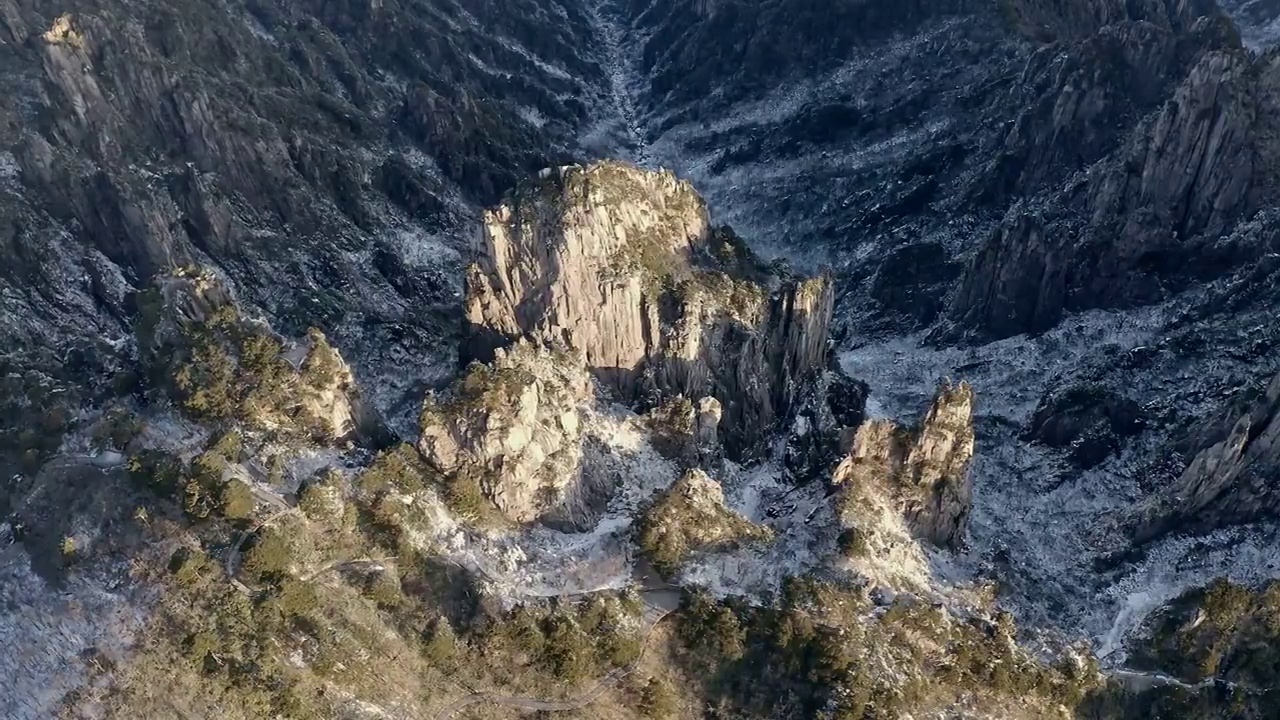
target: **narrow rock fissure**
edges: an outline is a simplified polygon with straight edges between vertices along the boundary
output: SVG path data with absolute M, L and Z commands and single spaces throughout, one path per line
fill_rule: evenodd
M 625 40 L 626 32 L 619 24 L 617 12 L 608 6 L 607 0 L 588 0 L 585 7 L 594 32 L 600 41 L 601 61 L 609 80 L 609 98 L 623 130 L 630 155 L 627 159 L 642 167 L 650 168 L 652 164 L 644 131 L 641 125 L 633 96 L 634 89 L 638 83 L 638 75 Z

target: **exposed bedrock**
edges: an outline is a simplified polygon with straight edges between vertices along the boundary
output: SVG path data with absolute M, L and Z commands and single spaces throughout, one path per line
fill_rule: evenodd
M 1144 542 L 1176 530 L 1207 531 L 1226 525 L 1254 520 L 1280 511 L 1280 496 L 1274 484 L 1280 471 L 1280 375 L 1276 375 L 1263 390 L 1244 394 L 1222 415 L 1203 424 L 1188 439 L 1191 459 L 1176 481 L 1145 501 L 1135 514 L 1134 536 L 1137 541 Z
M 1259 258 L 1264 248 L 1238 245 L 1225 254 L 1218 242 L 1274 198 L 1278 164 L 1274 111 L 1280 86 L 1280 63 L 1274 55 L 1251 55 L 1242 48 L 1232 25 L 1216 13 L 1204 13 L 1188 3 L 1168 3 L 1169 22 L 1125 21 L 1109 24 L 1082 40 L 1058 40 L 1032 55 L 1014 92 L 1023 108 L 978 183 L 983 199 L 1018 198 L 972 256 L 953 298 L 942 337 L 970 333 L 987 339 L 1052 328 L 1066 312 L 1157 302 L 1197 282 L 1212 279 Z
M 593 374 L 622 400 L 649 406 L 679 394 L 689 398 L 714 397 L 721 405 L 720 439 L 731 458 L 759 455 L 764 441 L 793 412 L 802 388 L 828 365 L 828 330 L 834 301 L 831 279 L 826 275 L 804 279 L 783 268 L 763 265 L 728 228 L 713 228 L 705 205 L 690 184 L 666 172 L 647 172 L 616 162 L 553 169 L 511 193 L 504 205 L 485 214 L 478 236 L 478 260 L 468 269 L 466 301 L 467 357 L 484 360 L 519 336 L 580 350 Z
M 591 378 L 580 358 L 573 354 L 523 341 L 497 351 L 491 364 L 474 363 L 444 399 L 429 398 L 423 412 L 419 450 L 434 467 L 454 479 L 453 484 L 469 483 L 510 520 L 521 524 L 539 521 L 555 522 L 577 527 L 585 525 L 599 495 L 606 497 L 610 488 L 594 488 L 595 476 L 583 469 L 584 411 L 594 399 Z
M 973 488 L 968 466 L 974 451 L 973 411 L 975 394 L 967 384 L 941 386 L 918 430 L 903 428 L 888 420 L 869 421 L 858 428 L 849 453 L 836 469 L 832 477 L 842 509 L 842 522 L 856 530 L 858 526 L 857 500 L 870 495 L 891 498 L 915 537 L 941 547 L 955 548 L 961 543 L 971 507 Z

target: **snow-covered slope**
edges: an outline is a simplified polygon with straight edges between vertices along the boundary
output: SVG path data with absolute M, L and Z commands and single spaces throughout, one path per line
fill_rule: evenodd
M 883 522 L 900 546 L 878 563 L 834 562 L 841 530 L 823 477 L 797 487 L 782 444 L 757 465 L 724 464 L 720 479 L 729 509 L 773 529 L 775 540 L 691 558 L 679 580 L 725 596 L 764 599 L 792 575 L 814 573 L 914 591 L 962 610 L 986 582 L 1027 633 L 1083 641 L 1117 669 L 1147 618 L 1184 591 L 1221 576 L 1251 584 L 1280 577 L 1276 522 L 1265 515 L 1135 540 L 1135 506 L 1171 484 L 1222 423 L 1279 369 L 1280 241 L 1275 214 L 1280 66 L 1270 50 L 1280 36 L 1280 5 L 1269 0 L 1221 0 L 1233 26 L 1208 2 L 1037 1 L 599 0 L 387 0 L 329 3 L 223 0 L 194 3 L 0 1 L 0 93 L 16 100 L 0 110 L 0 376 L 0 478 L 0 514 L 40 518 L 49 531 L 0 550 L 14 607 L 0 615 L 0 635 L 34 647 L 42 660 L 0 689 L 32 698 L 17 717 L 39 717 L 83 677 L 62 661 L 92 644 L 112 649 L 146 620 L 147 597 L 102 588 L 127 578 L 118 560 L 55 591 L 56 562 L 22 568 L 21 544 L 50 548 L 127 516 L 123 508 L 79 505 L 62 521 L 50 464 L 99 451 L 104 406 L 125 407 L 149 421 L 141 445 L 191 460 L 217 432 L 182 421 L 144 381 L 134 340 L 153 273 L 200 264 L 227 280 L 243 310 L 288 337 L 321 327 L 352 365 L 356 382 L 401 440 L 414 441 L 423 394 L 455 376 L 464 272 L 479 209 L 539 169 L 605 156 L 675 170 L 708 199 L 714 221 L 730 223 L 760 254 L 804 268 L 833 267 L 837 290 L 834 355 L 846 373 L 868 384 L 867 415 L 909 424 L 920 417 L 941 378 L 970 382 L 977 396 L 972 516 L 957 552 L 922 548 L 892 516 Z M 626 587 L 640 572 L 630 528 L 645 502 L 680 476 L 631 408 L 603 408 L 589 416 L 587 462 L 617 482 L 602 519 L 581 534 L 540 527 L 479 530 L 432 491 L 404 499 L 431 518 L 412 539 L 416 547 L 472 572 L 503 603 Z M 291 447 L 273 438 L 261 446 L 290 459 L 267 493 L 287 493 L 328 467 L 350 476 L 377 448 Z M 1088 426 L 1059 443 L 1041 432 L 1043 419 L 1091 424 L 1112 400 L 1137 413 L 1124 433 Z M 102 616 L 86 621 L 63 611 L 58 591 Z M 1084 395 L 1101 404 L 1082 408 L 1062 400 Z

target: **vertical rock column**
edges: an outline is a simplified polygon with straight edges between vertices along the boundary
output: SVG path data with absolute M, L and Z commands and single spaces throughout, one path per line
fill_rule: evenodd
M 583 354 L 593 375 L 624 401 L 651 406 L 681 394 L 688 398 L 714 397 L 721 405 L 720 439 L 731 458 L 759 454 L 765 440 L 792 411 L 802 385 L 826 367 L 834 294 L 830 277 L 801 278 L 767 270 L 727 228 L 712 232 L 705 204 L 689 184 L 668 173 L 649 172 L 613 162 L 558 170 L 512 192 L 505 205 L 486 214 L 478 235 L 478 257 L 467 276 L 467 357 L 487 361 L 495 350 L 523 336 L 545 343 L 561 343 Z

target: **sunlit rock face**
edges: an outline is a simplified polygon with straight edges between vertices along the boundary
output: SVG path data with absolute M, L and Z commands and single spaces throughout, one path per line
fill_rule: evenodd
M 791 410 L 802 382 L 826 366 L 827 338 L 834 297 L 829 277 L 800 278 L 785 270 L 762 265 L 728 228 L 713 228 L 705 204 L 689 184 L 666 172 L 650 172 L 614 162 L 555 169 L 513 193 L 502 207 L 485 214 L 478 236 L 478 260 L 468 271 L 466 307 L 469 356 L 483 359 L 518 336 L 563 343 L 583 353 L 594 375 L 625 401 L 648 403 L 676 395 L 716 398 L 723 408 L 723 441 L 730 454 L 744 456 L 759 452 L 762 441 Z
M 430 463 L 446 474 L 465 474 L 472 477 L 486 497 L 509 519 L 521 524 L 550 518 L 580 520 L 587 514 L 590 474 L 583 474 L 582 408 L 593 401 L 593 385 L 579 357 L 522 342 L 508 349 L 499 349 L 491 365 L 474 364 L 444 401 L 429 400 L 423 414 L 419 448 Z
M 832 481 L 839 491 L 843 525 L 856 530 L 862 525 L 860 505 L 864 496 L 876 495 L 891 498 L 914 537 L 941 547 L 957 548 L 962 541 L 972 501 L 973 486 L 968 467 L 974 451 L 973 409 L 974 394 L 970 386 L 963 384 L 941 387 L 918 430 L 913 431 L 884 420 L 867 422 L 858 429 L 848 455 L 835 470 Z

